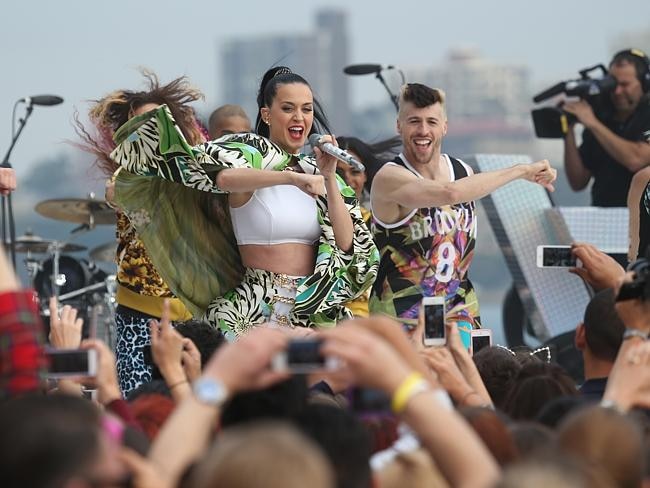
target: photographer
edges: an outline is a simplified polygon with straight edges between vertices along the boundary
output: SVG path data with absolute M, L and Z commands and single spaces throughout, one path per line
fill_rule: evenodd
M 650 77 L 650 59 L 637 49 L 628 49 L 615 54 L 609 66 L 610 73 L 616 80 L 618 84 L 595 114 L 591 104 L 584 100 L 564 104 L 563 109 L 576 117 L 585 128 L 581 147 L 577 147 L 573 129 L 565 135 L 565 152 L 564 160 L 567 177 L 573 190 L 578 191 L 584 189 L 593 176 L 592 205 L 605 207 L 626 206 L 628 191 L 633 174 L 650 164 Z

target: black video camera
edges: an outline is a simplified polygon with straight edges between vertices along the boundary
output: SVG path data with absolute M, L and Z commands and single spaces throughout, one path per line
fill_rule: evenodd
M 576 96 L 590 103 L 595 112 L 599 111 L 602 100 L 602 95 L 607 94 L 614 90 L 617 84 L 616 80 L 601 63 L 579 71 L 581 78 L 576 80 L 563 81 L 541 92 L 532 99 L 536 104 L 563 93 L 568 96 Z M 555 106 L 539 108 L 531 111 L 536 135 L 540 138 L 563 138 L 571 126 L 576 120 L 574 116 L 562 110 L 561 103 Z M 591 73 L 596 70 L 601 70 L 601 77 L 592 77 Z

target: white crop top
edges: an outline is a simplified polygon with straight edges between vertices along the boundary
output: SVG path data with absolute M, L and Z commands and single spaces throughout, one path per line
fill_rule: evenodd
M 305 193 L 295 186 L 291 185 L 278 185 L 256 190 L 249 201 L 237 208 L 230 207 L 230 211 L 234 234 L 239 245 L 255 244 L 262 245 L 269 245 L 285 243 L 296 243 L 313 244 L 320 238 L 321 230 L 317 216 L 317 207 L 315 199 Z

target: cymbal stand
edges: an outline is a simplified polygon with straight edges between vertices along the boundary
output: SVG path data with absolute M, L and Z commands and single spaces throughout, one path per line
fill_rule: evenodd
M 115 318 L 116 300 L 115 298 L 117 283 L 115 275 L 110 275 L 105 279 L 106 287 L 106 292 L 104 295 L 104 302 L 108 312 L 104 317 L 104 324 L 107 343 L 113 350 L 115 346 L 114 330 L 115 326 Z
M 33 285 L 33 282 L 39 270 L 40 265 L 40 261 L 33 256 L 31 251 L 27 251 L 26 256 L 23 262 L 27 270 L 28 276 Z
M 66 244 L 59 241 L 54 241 L 49 247 L 49 251 L 52 256 L 53 268 L 51 279 L 52 289 L 52 294 L 56 299 L 58 304 L 59 298 L 59 288 L 66 284 L 66 276 L 59 273 L 59 263 L 61 254 L 61 250 Z

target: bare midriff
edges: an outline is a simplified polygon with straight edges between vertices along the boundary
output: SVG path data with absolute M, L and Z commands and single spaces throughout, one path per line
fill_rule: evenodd
M 294 276 L 304 276 L 311 275 L 314 271 L 317 245 L 312 245 L 297 243 L 284 243 L 282 244 L 266 245 L 248 244 L 239 246 L 239 250 L 243 265 L 248 268 L 253 268 Z

